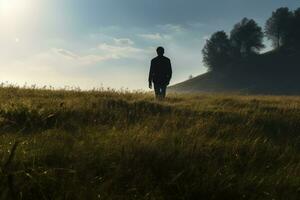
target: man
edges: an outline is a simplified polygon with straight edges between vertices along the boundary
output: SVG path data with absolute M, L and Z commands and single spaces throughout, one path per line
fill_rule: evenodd
M 157 99 L 160 100 L 164 99 L 166 95 L 166 89 L 169 84 L 172 77 L 172 70 L 171 63 L 170 59 L 164 56 L 164 49 L 163 47 L 159 47 L 158 46 L 157 51 L 158 56 L 156 58 L 152 59 L 151 64 L 149 76 L 149 88 L 152 89 L 152 83 L 154 83 L 154 87 L 155 93 Z

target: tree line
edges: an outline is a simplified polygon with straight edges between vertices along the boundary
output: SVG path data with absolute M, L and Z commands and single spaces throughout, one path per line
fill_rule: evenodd
M 270 18 L 266 21 L 264 29 L 257 24 L 253 19 L 244 18 L 234 26 L 229 35 L 224 31 L 218 31 L 211 35 L 211 36 L 207 41 L 202 51 L 204 64 L 210 71 L 219 70 L 231 63 L 246 57 L 259 54 L 262 49 L 266 47 L 263 43 L 264 37 L 266 37 L 272 41 L 272 45 L 275 50 L 287 49 L 295 51 L 300 49 L 300 8 L 293 11 L 286 7 L 282 7 L 273 12 Z

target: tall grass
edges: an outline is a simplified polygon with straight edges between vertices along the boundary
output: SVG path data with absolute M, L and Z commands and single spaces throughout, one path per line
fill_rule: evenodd
M 157 199 L 300 199 L 300 193 L 300 97 L 217 95 L 172 95 L 165 101 L 157 103 L 150 94 L 109 91 L 96 91 L 83 92 L 79 91 L 23 89 L 14 87 L 0 88 L 0 199 Z

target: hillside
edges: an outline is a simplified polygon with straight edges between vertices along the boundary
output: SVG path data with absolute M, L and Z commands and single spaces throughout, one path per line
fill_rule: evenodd
M 300 101 L 300 97 L 260 96 L 198 95 L 173 95 L 163 102 L 155 102 L 152 95 L 140 93 L 101 91 L 80 92 L 76 91 L 57 91 L 11 88 L 0 88 L 0 199 L 22 199 L 26 200 L 55 199 L 75 200 L 80 199 L 211 199 L 299 199 L 300 179 L 300 148 Z
M 227 92 L 234 93 L 257 94 L 293 95 L 300 95 L 300 81 L 299 77 L 300 71 L 300 53 L 282 52 L 269 52 L 264 54 L 251 57 L 227 66 L 224 70 L 216 72 L 209 72 L 189 80 L 170 87 L 170 91 L 177 92 Z

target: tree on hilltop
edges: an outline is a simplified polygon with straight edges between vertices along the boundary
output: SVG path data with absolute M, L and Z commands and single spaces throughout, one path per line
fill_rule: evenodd
M 236 24 L 231 32 L 230 37 L 231 44 L 233 48 L 234 53 L 233 51 L 235 57 L 242 57 L 257 53 L 262 49 L 265 47 L 263 43 L 263 39 L 264 35 L 262 31 L 262 29 L 253 19 L 243 18 L 240 22 Z
M 298 9 L 294 11 L 293 28 L 292 34 L 293 42 L 296 48 L 299 49 L 300 49 L 300 8 L 298 8 Z
M 231 47 L 229 39 L 227 34 L 223 31 L 218 31 L 211 36 L 210 39 L 207 40 L 205 45 L 202 51 L 203 55 L 203 61 L 205 65 L 210 71 L 214 70 L 218 70 L 224 68 L 226 64 L 230 63 L 231 58 L 230 54 L 231 50 Z
M 265 31 L 266 35 L 272 42 L 274 47 L 279 48 L 285 45 L 289 42 L 289 38 L 291 33 L 292 24 L 293 14 L 287 7 L 282 7 L 273 12 L 271 17 L 267 20 L 265 27 Z

